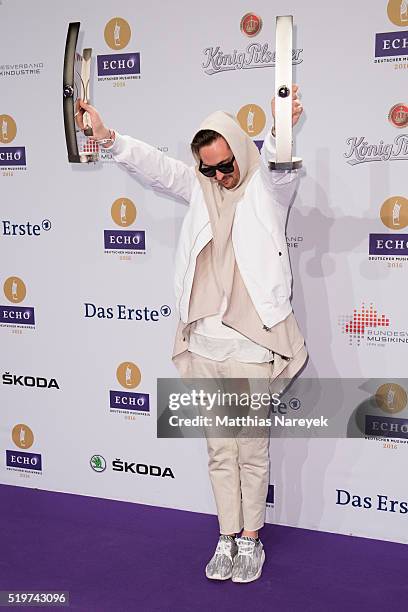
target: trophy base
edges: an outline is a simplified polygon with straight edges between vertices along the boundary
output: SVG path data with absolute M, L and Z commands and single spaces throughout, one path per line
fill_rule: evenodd
M 292 157 L 292 160 L 290 161 L 283 162 L 269 161 L 268 164 L 270 170 L 278 171 L 282 171 L 293 170 L 298 169 L 302 167 L 302 158 L 296 157 Z

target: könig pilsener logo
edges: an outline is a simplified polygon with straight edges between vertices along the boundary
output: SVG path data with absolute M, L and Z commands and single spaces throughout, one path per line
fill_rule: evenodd
M 262 19 L 254 13 L 247 13 L 242 17 L 240 25 L 240 29 L 245 35 L 249 37 L 253 37 L 257 35 L 261 31 L 262 27 Z
M 388 117 L 389 120 L 392 125 L 400 129 L 407 127 L 408 123 L 408 106 L 403 103 L 397 103 L 390 109 Z

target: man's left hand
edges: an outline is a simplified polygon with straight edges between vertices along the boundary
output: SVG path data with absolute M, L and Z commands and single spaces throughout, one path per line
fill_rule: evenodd
M 299 89 L 298 85 L 293 84 L 292 91 L 292 126 L 295 126 L 299 119 L 303 111 L 303 107 L 299 99 L 298 95 Z M 273 117 L 275 121 L 275 97 L 273 97 L 271 105 Z

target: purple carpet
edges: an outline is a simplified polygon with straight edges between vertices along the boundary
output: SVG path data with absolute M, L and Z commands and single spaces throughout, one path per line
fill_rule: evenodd
M 406 578 L 408 559 L 408 547 L 404 545 L 277 526 L 268 525 L 261 531 L 267 558 L 261 579 L 248 585 L 211 582 L 204 577 L 204 565 L 212 554 L 218 535 L 216 517 L 207 515 L 74 495 L 0 485 L 1 531 L 0 590 L 62 590 L 70 592 L 70 609 L 91 612 L 169 611 L 173 612 L 268 611 L 381 611 L 388 609 L 398 612 L 406 611 L 408 606 L 408 582 Z

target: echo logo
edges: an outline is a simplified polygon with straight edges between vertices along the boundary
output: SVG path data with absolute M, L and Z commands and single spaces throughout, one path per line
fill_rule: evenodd
M 408 199 L 400 195 L 398 195 L 387 198 L 381 206 L 380 214 L 381 220 L 385 226 L 390 229 L 397 230 L 404 229 L 408 224 Z
M 131 392 L 130 389 L 134 389 L 139 386 L 142 377 L 139 367 L 131 361 L 123 362 L 117 367 L 116 374 L 117 381 L 126 391 L 121 391 L 109 390 L 110 406 L 110 412 L 122 414 L 150 413 L 150 401 L 149 394 L 138 392 Z
M 369 234 L 369 255 L 404 256 L 408 255 L 408 234 L 392 233 L 377 233 L 373 234 Z M 380 214 L 382 222 L 387 228 L 398 231 L 404 229 L 408 224 L 408 199 L 402 196 L 393 196 L 384 201 L 381 207 Z
M 408 0 L 388 0 L 387 13 L 388 17 L 392 23 L 398 26 L 403 27 L 408 27 Z
M 15 305 L 23 302 L 26 296 L 26 287 L 24 282 L 21 278 L 14 276 L 10 276 L 4 283 L 3 288 L 4 294 L 8 301 L 12 303 L 12 306 L 6 305 L 0 305 L 0 323 L 3 323 L 9 326 L 35 326 L 35 315 L 33 307 L 21 307 Z
M 131 35 L 131 29 L 129 23 L 124 19 L 120 17 L 114 17 L 105 25 L 104 36 L 106 44 L 112 49 L 116 51 L 120 50 L 126 47 L 130 41 Z
M 4 114 L 0 114 L 0 142 L 3 144 L 9 144 L 15 139 L 17 132 L 17 126 L 15 121 L 10 115 Z
M 26 295 L 26 287 L 23 280 L 17 277 L 9 277 L 4 284 L 4 293 L 6 297 L 10 302 L 15 303 L 20 303 L 25 299 Z
M 9 146 L 14 140 L 17 134 L 17 126 L 15 120 L 9 114 L 0 114 L 0 142 L 2 146 L 0 148 L 0 167 L 13 169 L 13 167 L 21 167 L 26 166 L 26 151 L 24 146 Z
M 98 77 L 118 77 L 122 75 L 140 75 L 140 53 L 116 53 L 112 54 L 98 55 L 97 60 Z M 124 19 L 120 17 L 114 17 L 105 25 L 104 36 L 106 44 L 114 51 L 118 52 L 125 48 L 129 44 L 131 37 L 131 29 L 129 23 Z M 133 76 L 133 78 L 139 78 L 139 76 Z
M 104 243 L 105 253 L 122 253 L 125 251 L 128 253 L 144 253 L 146 247 L 145 230 L 139 230 L 121 229 L 119 230 L 104 230 Z M 124 196 L 115 200 L 111 207 L 111 217 L 115 224 L 121 228 L 127 228 L 135 222 L 137 215 L 136 207 L 132 201 Z
M 30 427 L 23 423 L 17 423 L 12 430 L 12 440 L 16 447 L 23 450 L 18 451 L 6 450 L 6 463 L 7 469 L 15 469 L 19 471 L 28 472 L 39 474 L 42 470 L 42 459 L 41 454 L 25 452 L 25 450 L 32 446 L 34 442 L 34 434 Z
M 34 441 L 34 435 L 31 429 L 26 425 L 21 423 L 14 426 L 12 432 L 12 439 L 15 445 L 20 448 L 24 449 L 28 449 L 33 445 Z
M 395 383 L 387 383 L 380 386 L 376 392 L 375 396 L 375 400 L 380 409 L 387 413 L 395 414 L 404 410 L 407 404 L 407 393 L 403 387 Z
M 261 133 L 264 129 L 266 124 L 266 117 L 265 113 L 261 107 L 255 104 L 247 104 L 240 109 L 237 115 L 238 121 L 241 127 L 250 137 L 254 137 Z

